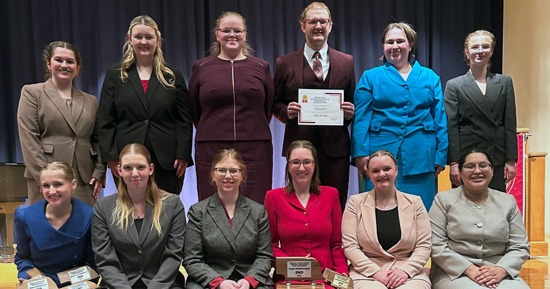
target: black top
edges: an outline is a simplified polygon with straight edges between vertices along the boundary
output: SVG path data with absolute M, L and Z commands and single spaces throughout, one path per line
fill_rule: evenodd
M 143 218 L 139 218 L 141 219 L 134 219 L 134 222 L 138 233 L 139 235 L 143 222 Z
M 384 250 L 386 251 L 399 242 L 401 238 L 401 233 L 399 217 L 398 212 L 398 207 L 394 207 L 396 208 L 387 211 L 376 209 L 376 218 L 377 234 L 379 242 Z

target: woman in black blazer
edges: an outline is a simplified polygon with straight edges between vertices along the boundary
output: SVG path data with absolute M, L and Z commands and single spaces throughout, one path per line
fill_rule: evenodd
M 490 62 L 496 43 L 495 37 L 490 31 L 479 30 L 467 35 L 464 46 L 464 53 L 469 65 L 470 69 L 466 74 L 448 81 L 446 87 L 444 96 L 448 122 L 449 144 L 448 160 L 451 182 L 456 186 L 461 185 L 458 161 L 461 154 L 475 148 L 487 151 L 493 157 L 494 176 L 488 187 L 501 191 L 506 191 L 505 183 L 513 179 L 516 173 L 515 163 L 517 159 L 516 113 L 514 89 L 511 77 L 504 75 L 489 72 Z
M 115 176 L 118 177 L 117 170 L 119 152 L 127 143 L 140 143 L 146 146 L 151 153 L 152 160 L 156 165 L 156 181 L 161 189 L 177 194 L 181 191 L 185 169 L 192 164 L 191 154 L 192 124 L 187 88 L 182 74 L 165 64 L 161 44 L 161 34 L 155 21 L 150 16 L 138 16 L 131 21 L 127 34 L 127 40 L 123 48 L 124 52 L 123 61 L 108 70 L 104 80 L 99 108 L 98 125 L 99 139 L 102 156 Z

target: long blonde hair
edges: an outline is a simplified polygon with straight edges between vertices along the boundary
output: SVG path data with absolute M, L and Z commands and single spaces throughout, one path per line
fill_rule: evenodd
M 123 58 L 120 69 L 120 77 L 123 82 L 127 81 L 129 67 L 133 65 L 135 61 L 135 56 L 131 42 L 131 36 L 132 30 L 135 26 L 140 24 L 148 26 L 154 29 L 159 43 L 154 54 L 153 63 L 155 73 L 159 82 L 166 88 L 175 88 L 175 74 L 170 68 L 166 67 L 162 49 L 162 40 L 161 33 L 156 22 L 148 15 L 136 16 L 131 22 L 127 34 L 126 41 L 123 47 Z M 168 80 L 165 76 L 165 73 L 168 77 Z
M 130 217 L 133 216 L 134 209 L 129 194 L 127 186 L 124 180 L 120 180 L 118 184 L 118 196 L 116 202 L 115 208 L 112 214 L 113 223 L 121 230 L 127 232 Z M 154 174 L 149 177 L 146 189 L 146 201 L 153 206 L 153 220 L 151 229 L 154 228 L 157 232 L 159 236 L 162 235 L 162 230 L 160 222 L 160 216 L 163 209 L 164 201 L 170 194 L 167 192 L 159 189 L 154 179 Z M 132 143 L 125 146 L 121 151 L 118 159 L 122 161 L 122 157 L 129 154 L 141 155 L 146 159 L 148 163 L 151 163 L 151 157 L 149 152 L 145 146 L 136 143 Z

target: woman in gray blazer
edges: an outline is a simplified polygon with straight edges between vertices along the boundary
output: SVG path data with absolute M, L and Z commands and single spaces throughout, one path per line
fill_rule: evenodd
M 493 175 L 492 158 L 488 153 L 478 150 L 472 150 L 462 155 L 458 164 L 463 186 L 444 192 L 438 193 L 429 213 L 432 224 L 432 267 L 430 276 L 433 289 L 484 289 L 488 288 L 511 289 L 526 289 L 530 287 L 519 277 L 521 266 L 529 257 L 529 246 L 523 221 L 514 197 L 489 188 L 489 183 Z
M 178 196 L 159 189 L 153 178 L 154 168 L 149 151 L 142 145 L 134 143 L 125 146 L 121 151 L 118 172 L 121 177 L 117 194 L 99 199 L 94 209 L 92 224 L 92 246 L 95 254 L 96 264 L 108 288 L 117 289 L 134 289 L 153 288 L 157 289 L 184 288 L 184 279 L 179 270 L 183 254 L 185 219 L 184 208 Z
M 183 264 L 188 274 L 187 289 L 226 289 L 273 288 L 273 282 L 269 275 L 274 260 L 267 214 L 263 206 L 240 194 L 241 185 L 246 181 L 247 171 L 240 154 L 235 149 L 223 149 L 214 156 L 210 172 L 211 179 L 218 189 L 216 194 L 192 206 L 188 213 L 189 220 L 185 232 L 186 245 L 185 243 Z
M 445 89 L 444 98 L 448 121 L 449 145 L 448 157 L 447 161 L 450 166 L 450 175 L 451 181 L 456 187 L 461 184 L 460 175 L 457 162 L 461 154 L 474 148 L 486 150 L 493 158 L 494 177 L 488 187 L 501 191 L 506 191 L 505 183 L 515 178 L 516 171 L 515 164 L 517 157 L 516 111 L 514 90 L 512 80 L 509 76 L 489 72 L 491 58 L 496 44 L 495 36 L 490 32 L 483 30 L 479 30 L 467 35 L 464 46 L 464 53 L 470 69 L 466 74 L 448 81 Z
M 43 59 L 46 69 L 45 82 L 26 85 L 22 87 L 17 116 L 19 136 L 26 168 L 24 176 L 27 180 L 28 196 L 30 205 L 43 199 L 40 189 L 40 170 L 50 162 L 58 161 L 70 164 L 75 171 L 78 185 L 74 193 L 74 197 L 93 206 L 102 186 L 105 170 L 99 155 L 99 147 L 96 128 L 96 117 L 98 106 L 96 97 L 77 89 L 74 85 L 74 80 L 80 71 L 81 59 L 80 53 L 74 45 L 63 41 L 56 41 L 47 45 L 43 52 Z

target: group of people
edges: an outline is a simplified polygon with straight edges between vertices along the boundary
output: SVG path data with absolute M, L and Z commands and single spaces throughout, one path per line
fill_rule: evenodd
M 241 155 L 236 149 L 221 149 L 213 158 L 209 171 L 210 180 L 218 190 L 215 194 L 191 206 L 187 224 L 182 203 L 178 197 L 159 188 L 155 182 L 156 168 L 146 147 L 135 143 L 127 145 L 121 150 L 117 172 L 121 177 L 117 194 L 99 199 L 93 209 L 72 196 L 78 184 L 72 169 L 67 163 L 51 162 L 41 170 L 40 181 L 44 199 L 27 208 L 18 210 L 15 217 L 15 241 L 18 245 L 15 260 L 21 281 L 28 278 L 26 272 L 35 267 L 60 285 L 56 273 L 78 266 L 86 265 L 99 270 L 106 288 L 182 288 L 201 289 L 272 288 L 276 282 L 285 282 L 278 271 L 270 275 L 276 257 L 315 257 L 323 270 L 327 268 L 348 276 L 354 281 L 354 288 L 451 288 L 530 288 L 519 276 L 521 266 L 529 256 L 529 247 L 523 222 L 514 197 L 489 188 L 494 172 L 492 157 L 484 151 L 475 149 L 463 154 L 458 161 L 462 186 L 438 194 L 428 215 L 420 197 L 396 189 L 399 162 L 388 150 L 380 150 L 370 155 L 366 165 L 368 177 L 374 185 L 372 190 L 352 196 L 342 214 L 337 189 L 320 185 L 320 171 L 318 154 L 311 141 L 299 140 L 291 143 L 287 152 L 286 187 L 267 191 L 264 206 L 241 194 L 241 190 L 250 175 Z M 432 261 L 430 277 L 424 268 L 431 255 Z M 180 264 L 187 270 L 187 281 L 180 271 Z
M 210 55 L 194 63 L 188 89 L 182 74 L 165 62 L 162 51 L 162 38 L 156 22 L 148 16 L 137 16 L 129 25 L 122 61 L 107 70 L 98 107 L 96 98 L 73 86 L 82 62 L 76 46 L 62 41 L 51 42 L 45 49 L 46 82 L 23 86 L 19 107 L 18 124 L 25 165 L 30 207 L 18 211 L 15 218 L 16 263 L 22 281 L 27 270 L 35 266 L 58 283 L 54 273 L 80 264 L 98 268 L 108 288 L 179 288 L 242 289 L 274 286 L 270 271 L 275 256 L 308 256 L 316 258 L 322 266 L 350 276 L 358 288 L 521 288 L 526 285 L 517 275 L 529 252 L 524 226 L 514 199 L 497 191 L 505 191 L 505 182 L 514 178 L 517 155 L 515 98 L 511 77 L 488 72 L 496 41 L 493 34 L 481 29 L 467 36 L 463 49 L 470 69 L 466 74 L 449 81 L 443 93 L 439 76 L 415 60 L 417 35 L 410 25 L 402 22 L 389 24 L 382 34 L 383 65 L 365 71 L 356 85 L 353 57 L 327 46 L 333 23 L 330 10 L 324 3 L 311 2 L 298 19 L 306 40 L 304 47 L 277 59 L 274 79 L 267 61 L 255 57 L 246 41 L 248 31 L 244 17 L 236 12 L 223 12 L 216 21 Z M 301 111 L 298 89 L 341 89 L 345 93 L 340 105 L 344 118 L 343 126 L 302 126 L 297 122 Z M 285 188 L 272 189 L 273 150 L 269 125 L 272 115 L 286 125 L 283 148 L 286 158 Z M 186 167 L 196 165 L 199 202 L 189 208 L 187 225 L 183 207 L 177 195 L 181 191 Z M 365 182 L 364 192 L 347 199 L 350 164 L 352 160 Z M 117 181 L 117 194 L 96 200 L 105 178 L 105 162 Z M 436 194 L 436 176 L 448 165 L 454 190 Z M 193 124 L 196 129 L 194 163 L 191 154 Z M 431 255 L 432 261 L 431 279 L 423 268 Z M 188 274 L 186 285 L 178 267 L 182 263 Z M 53 253 L 66 257 L 51 259 Z

